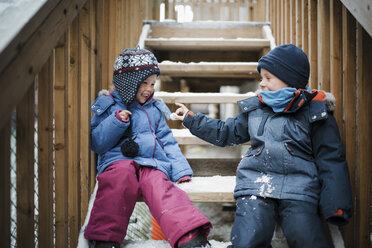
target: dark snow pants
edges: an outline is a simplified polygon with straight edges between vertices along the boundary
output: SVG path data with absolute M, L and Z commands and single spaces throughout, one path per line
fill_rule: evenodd
M 186 193 L 169 181 L 164 173 L 158 170 L 152 168 L 140 166 L 132 160 L 120 160 L 109 166 L 104 172 L 97 176 L 98 186 L 97 194 L 94 203 L 89 221 L 84 234 L 86 239 L 91 240 L 112 241 L 121 243 L 125 237 L 130 217 L 133 211 L 138 196 L 141 194 L 145 203 L 148 205 L 151 213 L 161 227 L 170 244 L 174 247 L 179 239 L 187 233 L 200 227 L 203 227 L 203 234 L 208 235 L 211 223 L 197 208 L 193 206 Z
M 289 247 L 294 248 L 313 248 L 334 247 L 328 239 L 324 230 L 323 224 L 319 215 L 317 205 L 309 202 L 292 200 L 283 200 L 250 196 L 237 198 L 237 208 L 234 223 L 231 234 L 231 239 L 232 245 L 228 248 L 251 248 L 258 247 L 262 248 L 271 247 L 271 242 L 275 227 L 276 220 L 278 220 L 280 225 L 287 240 Z

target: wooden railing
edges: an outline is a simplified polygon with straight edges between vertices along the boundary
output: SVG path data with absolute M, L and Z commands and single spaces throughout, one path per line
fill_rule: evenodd
M 328 1 L 306 0 L 299 1 L 291 0 L 282 0 L 280 1 L 269 1 L 269 20 L 272 24 L 273 34 L 278 45 L 286 43 L 293 43 L 301 47 L 308 55 L 311 65 L 311 80 L 310 87 L 332 92 L 336 99 L 336 108 L 334 114 L 338 123 L 349 167 L 354 197 L 355 214 L 350 223 L 343 228 L 346 247 L 370 247 L 371 217 L 372 143 L 372 120 L 371 116 L 372 94 L 371 82 L 372 78 L 372 39 L 370 34 L 372 27 L 372 23 L 366 22 L 366 17 L 371 15 L 371 11 L 368 6 L 362 6 L 363 1 L 342 1 L 334 0 Z M 356 20 L 354 16 L 363 22 L 364 27 Z M 350 4 L 354 13 L 349 12 Z M 346 3 L 345 7 L 342 2 Z
M 153 19 L 152 1 L 100 0 L 51 0 L 46 2 L 1 53 L 0 72 L 0 114 L 0 149 L 1 179 L 0 194 L 1 224 L 0 241 L 3 247 L 14 245 L 20 247 L 47 247 L 76 247 L 79 232 L 86 214 L 89 198 L 94 187 L 96 171 L 95 164 L 95 156 L 90 150 L 90 129 L 89 125 L 91 116 L 90 106 L 101 88 L 108 88 L 112 77 L 112 65 L 117 54 L 126 47 L 135 47 L 142 27 L 142 20 Z M 16 136 L 16 151 L 11 152 L 11 136 Z M 11 183 L 16 185 L 16 199 L 10 195 Z M 15 110 L 15 132 L 12 132 L 11 117 Z M 11 155 L 16 157 L 16 169 L 11 166 Z M 15 182 L 10 178 L 11 170 L 15 169 L 16 177 Z M 11 203 L 16 204 L 15 213 L 11 213 Z M 16 230 L 11 230 L 12 221 L 16 222 Z M 36 165 L 38 173 L 33 173 Z M 34 184 L 35 176 L 38 182 Z
M 86 213 L 89 197 L 94 187 L 95 175 L 95 157 L 89 148 L 89 122 L 91 115 L 89 107 L 100 88 L 108 88 L 112 80 L 112 66 L 115 56 L 124 48 L 136 46 L 141 30 L 143 20 L 159 20 L 161 0 L 48 0 L 44 5 L 0 54 L 0 181 L 0 229 L 0 241 L 3 247 L 10 247 L 11 230 L 11 134 L 11 116 L 15 111 L 16 141 L 16 242 L 18 247 L 35 247 L 35 237 L 39 247 L 75 247 L 80 229 Z M 371 107 L 372 103 L 371 70 L 371 37 L 359 23 L 339 1 L 293 0 L 270 1 L 266 11 L 261 9 L 266 0 L 248 1 L 218 1 L 220 5 L 202 0 L 193 2 L 195 20 L 224 20 L 219 11 L 207 14 L 196 8 L 208 8 L 246 6 L 251 12 L 245 15 L 248 21 L 271 21 L 277 44 L 292 42 L 302 47 L 311 59 L 311 87 L 329 90 L 336 96 L 337 104 L 335 115 L 339 124 L 352 179 L 355 204 L 355 215 L 350 224 L 343 229 L 347 247 L 368 247 L 370 243 L 371 196 L 372 130 Z M 38 164 L 38 207 L 34 203 L 34 159 Z M 164 2 L 169 13 L 173 8 L 170 3 Z M 37 135 L 35 140 L 35 107 L 37 122 Z M 35 217 L 35 206 L 40 214 Z M 227 20 L 243 20 L 243 15 L 236 19 Z M 37 157 L 34 149 L 37 142 Z M 171 3 L 182 3 L 175 0 Z

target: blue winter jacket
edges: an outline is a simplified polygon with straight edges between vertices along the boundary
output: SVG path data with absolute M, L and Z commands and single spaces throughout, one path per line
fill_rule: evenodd
M 320 203 L 321 210 L 326 219 L 337 224 L 345 224 L 352 214 L 352 200 L 348 169 L 340 139 L 337 124 L 333 116 L 327 111 L 325 102 L 313 100 L 306 92 L 302 92 L 287 113 L 274 113 L 271 108 L 261 102 L 257 96 L 237 102 L 243 111 L 235 118 L 230 118 L 225 121 L 209 118 L 202 114 L 188 115 L 183 122 L 184 126 L 190 129 L 191 133 L 217 146 L 230 146 L 250 141 L 251 146 L 238 165 L 234 198 L 250 195 L 280 199 L 289 199 Z M 341 216 L 334 215 L 339 209 L 343 210 Z
M 165 173 L 169 180 L 176 181 L 182 177 L 188 175 L 192 176 L 193 174 L 191 167 L 181 152 L 178 144 L 167 124 L 163 114 L 169 118 L 170 111 L 165 104 L 152 98 L 143 105 L 135 101 L 127 107 L 116 90 L 109 95 L 100 95 L 91 106 L 94 115 L 91 121 L 91 149 L 98 154 L 98 162 L 97 164 L 98 174 L 102 173 L 108 165 L 116 161 L 121 160 L 133 160 L 143 166 L 153 167 Z M 134 158 L 125 157 L 121 151 L 121 146 L 128 138 L 123 137 L 129 125 L 132 121 L 132 136 L 135 142 L 139 144 L 139 154 Z M 127 109 L 132 113 L 129 122 L 122 122 L 116 118 L 116 111 Z

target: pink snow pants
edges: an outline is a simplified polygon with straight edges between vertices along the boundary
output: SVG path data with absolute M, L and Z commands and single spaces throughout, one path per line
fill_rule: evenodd
M 143 167 L 131 160 L 120 160 L 111 164 L 104 172 L 97 176 L 98 188 L 96 196 L 89 221 L 85 231 L 85 238 L 91 240 L 112 241 L 121 243 L 125 237 L 130 217 L 133 211 L 138 195 L 142 195 L 144 201 L 148 206 L 152 215 L 159 224 L 172 247 L 176 246 L 177 242 L 182 236 L 191 231 L 201 227 L 205 235 L 208 235 L 211 225 L 210 221 L 194 206 L 193 206 L 186 193 L 169 181 L 164 173 L 156 169 L 147 167 Z

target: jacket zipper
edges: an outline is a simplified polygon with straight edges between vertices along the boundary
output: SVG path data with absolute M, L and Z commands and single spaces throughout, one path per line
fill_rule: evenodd
M 156 165 L 156 167 L 158 166 L 156 161 L 154 157 L 155 156 L 156 144 L 156 140 L 157 138 L 155 134 L 154 134 L 152 129 L 150 120 L 147 112 L 143 106 L 138 103 L 138 104 L 143 110 L 146 114 L 148 120 L 150 131 L 153 136 L 154 140 L 154 148 L 152 156 L 152 158 L 154 161 Z

